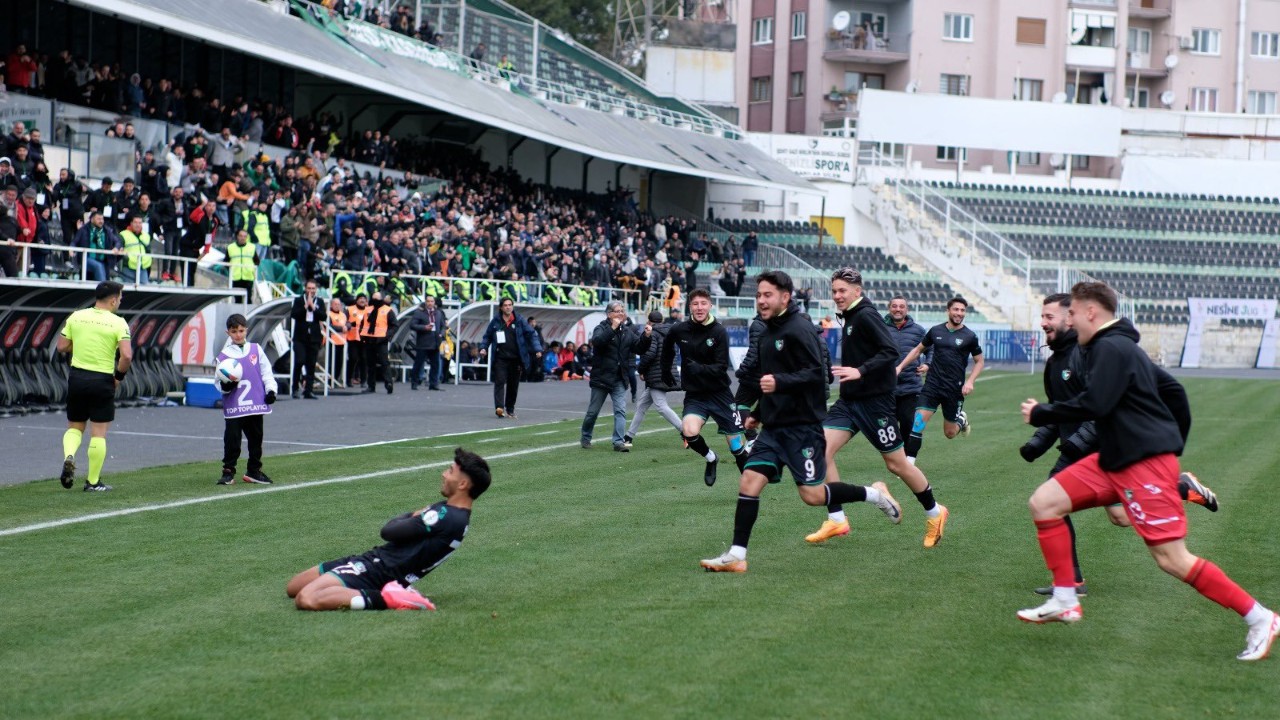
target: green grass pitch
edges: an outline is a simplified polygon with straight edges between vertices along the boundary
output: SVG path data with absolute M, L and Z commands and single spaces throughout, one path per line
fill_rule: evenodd
M 746 576 L 705 574 L 697 561 L 723 552 L 730 539 L 736 487 L 732 463 L 724 460 L 714 489 L 701 484 L 701 465 L 668 428 L 643 435 L 631 454 L 611 453 L 603 427 L 592 451 L 576 448 L 576 423 L 268 459 L 275 488 L 215 487 L 218 447 L 192 448 L 205 462 L 107 475 L 117 491 L 103 496 L 64 490 L 52 479 L 0 490 L 0 530 L 94 513 L 226 494 L 234 497 L 0 536 L 0 718 L 516 717 L 521 718 L 1264 718 L 1280 717 L 1280 657 L 1249 665 L 1235 660 L 1246 630 L 1239 619 L 1158 570 L 1132 530 L 1111 527 L 1099 510 L 1076 517 L 1083 565 L 1091 589 L 1080 624 L 1036 627 L 1017 622 L 1014 611 L 1038 603 L 1030 588 L 1048 581 L 1024 502 L 1051 465 L 1051 457 L 1029 466 L 1015 452 L 1030 432 L 1016 412 L 1020 399 L 1042 395 L 1039 376 L 1007 375 L 981 382 L 967 405 L 975 426 L 971 437 L 945 441 L 938 422 L 929 427 L 920 463 L 953 515 L 939 548 L 922 549 L 923 513 L 900 481 L 889 477 L 869 444 L 855 438 L 840 463 L 846 481 L 886 481 L 904 508 L 904 523 L 894 527 L 871 505 L 849 507 L 854 532 L 818 547 L 802 541 L 825 515 L 800 503 L 789 479 L 765 491 Z M 1269 522 L 1280 514 L 1280 455 L 1274 438 L 1280 417 L 1280 385 L 1263 380 L 1187 380 L 1196 420 L 1184 463 L 1220 494 L 1221 512 L 1190 508 L 1190 549 L 1211 559 L 1265 603 L 1280 608 L 1280 551 Z M 438 612 L 298 612 L 284 594 L 285 582 L 300 569 L 376 545 L 385 520 L 438 498 L 439 471 L 456 443 L 495 458 L 495 485 L 477 504 L 469 537 L 452 559 L 418 585 L 440 608 Z M 294 484 L 353 475 L 363 479 L 282 490 Z M 288 432 L 268 420 L 268 438 Z

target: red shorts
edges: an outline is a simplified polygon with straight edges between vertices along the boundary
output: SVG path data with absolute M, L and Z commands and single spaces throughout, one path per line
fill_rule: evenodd
M 1134 528 L 1147 545 L 1156 545 L 1184 538 L 1187 528 L 1183 505 L 1178 489 L 1179 465 L 1176 455 L 1165 454 L 1147 458 L 1118 471 L 1106 471 L 1099 466 L 1098 454 L 1094 453 L 1071 465 L 1053 476 L 1070 497 L 1073 511 L 1114 504 L 1122 504 Z

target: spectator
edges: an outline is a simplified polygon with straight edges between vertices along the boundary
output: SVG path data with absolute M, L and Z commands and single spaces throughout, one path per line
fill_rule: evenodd
M 113 228 L 106 223 L 101 211 L 93 211 L 88 224 L 83 224 L 75 234 L 71 246 L 100 251 L 83 254 L 83 261 L 80 254 L 73 255 L 73 262 L 78 266 L 83 262 L 84 272 L 81 279 L 102 282 L 109 277 L 116 257 L 121 253 L 121 241 Z
M 612 439 L 613 449 L 619 452 L 630 451 L 624 442 L 626 418 L 626 398 L 628 387 L 626 358 L 648 349 L 652 335 L 652 326 L 647 324 L 642 334 L 633 334 L 626 329 L 627 316 L 624 303 L 612 300 L 606 307 L 606 318 L 599 323 L 592 333 L 592 345 L 596 352 L 590 383 L 591 395 L 581 428 L 581 448 L 590 448 L 596 420 L 606 398 L 611 398 L 614 418 Z
M 429 363 L 429 374 L 428 385 L 430 390 L 439 391 L 441 378 L 440 345 L 444 338 L 447 322 L 444 312 L 436 306 L 435 297 L 427 296 L 409 318 L 410 327 L 415 333 L 415 355 L 410 377 L 412 390 L 417 391 L 423 380 L 424 363 Z

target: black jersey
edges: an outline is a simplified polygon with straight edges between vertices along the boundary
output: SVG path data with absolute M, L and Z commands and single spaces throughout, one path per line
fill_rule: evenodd
M 898 356 L 896 345 L 889 331 L 872 302 L 864 296 L 842 314 L 844 325 L 841 334 L 841 365 L 857 368 L 861 371 L 861 379 L 842 382 L 839 389 L 841 400 L 854 401 L 892 393 L 896 388 L 895 364 Z
M 365 553 L 360 557 L 379 567 L 381 572 L 405 584 L 416 582 L 440 565 L 461 545 L 469 526 L 470 510 L 448 505 L 445 501 L 440 501 L 421 511 L 408 513 L 395 517 L 382 528 L 381 537 L 388 542 Z
M 686 396 L 706 396 L 729 390 L 731 383 L 730 377 L 729 340 L 727 332 L 722 324 L 713 319 L 708 324 L 701 324 L 687 319 L 672 327 L 663 346 L 660 361 L 664 382 L 674 386 L 674 377 L 671 369 L 677 347 L 681 356 L 681 377 Z
M 977 358 L 982 352 L 977 335 L 967 327 L 963 326 L 955 330 L 950 329 L 946 322 L 930 328 L 921 342 L 926 350 L 932 349 L 933 353 L 925 384 L 925 391 L 932 389 L 940 389 L 949 394 L 958 394 L 963 384 L 970 356 Z

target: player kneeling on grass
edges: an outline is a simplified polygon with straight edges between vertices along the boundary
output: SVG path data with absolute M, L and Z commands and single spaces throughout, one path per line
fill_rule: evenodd
M 381 537 L 386 543 L 365 553 L 322 563 L 295 575 L 288 584 L 286 591 L 299 610 L 379 610 L 383 609 L 434 610 L 432 602 L 410 586 L 443 563 L 462 542 L 467 532 L 473 502 L 489 488 L 491 477 L 488 463 L 476 454 L 457 447 L 453 463 L 442 472 L 441 493 L 446 499 L 419 510 L 395 517 L 382 528 Z
M 249 456 L 244 482 L 256 484 L 272 484 L 271 479 L 262 472 L 264 416 L 271 413 L 271 406 L 276 401 L 277 383 L 262 349 L 258 344 L 246 341 L 247 321 L 242 314 L 232 314 L 226 322 L 228 341 L 215 360 L 218 365 L 216 373 L 223 399 L 224 423 L 224 442 L 223 471 L 217 485 L 230 485 L 234 483 L 235 469 L 240 456 L 241 434 L 247 439 Z M 226 366 L 239 367 L 239 377 L 223 374 Z
M 1183 448 L 1183 438 L 1174 415 L 1160 398 L 1154 365 L 1137 343 L 1138 333 L 1127 319 L 1116 318 L 1117 296 L 1106 284 L 1093 282 L 1074 285 L 1068 314 L 1081 346 L 1087 346 L 1086 389 L 1069 399 L 1043 405 L 1030 398 L 1021 405 L 1024 421 L 1035 426 L 1095 420 L 1100 449 L 1056 473 L 1036 490 L 1029 503 L 1043 557 L 1053 576 L 1053 594 L 1045 604 L 1017 612 L 1020 620 L 1033 623 L 1078 622 L 1082 617 L 1071 556 L 1072 542 L 1064 516 L 1091 507 L 1122 503 L 1132 525 L 1161 569 L 1186 583 L 1207 598 L 1240 614 L 1248 626 L 1245 648 L 1237 659 L 1253 662 L 1266 656 L 1280 631 L 1280 616 L 1263 606 L 1211 562 L 1192 554 L 1185 545 L 1187 525 L 1178 489 L 1179 471 L 1177 455 Z

